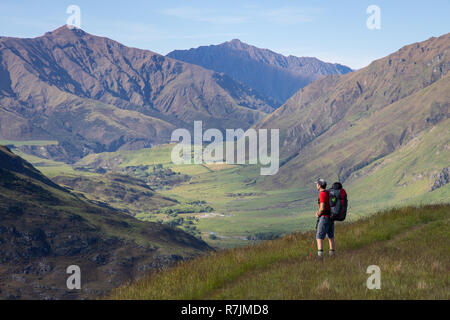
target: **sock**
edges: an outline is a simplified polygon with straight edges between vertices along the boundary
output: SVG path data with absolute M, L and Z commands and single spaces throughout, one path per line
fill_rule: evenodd
M 335 250 L 330 250 L 329 253 L 330 256 L 333 256 L 335 254 Z
M 318 256 L 321 257 L 323 256 L 323 250 L 318 250 Z

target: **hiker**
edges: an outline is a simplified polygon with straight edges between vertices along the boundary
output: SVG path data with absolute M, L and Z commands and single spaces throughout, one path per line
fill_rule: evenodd
M 329 241 L 329 254 L 330 256 L 334 255 L 335 250 L 334 231 L 334 221 L 331 220 L 330 215 L 331 211 L 330 207 L 329 194 L 326 188 L 328 183 L 323 179 L 318 179 L 316 185 L 317 189 L 319 193 L 318 201 L 319 209 L 315 214 L 318 219 L 316 238 L 318 251 L 318 256 L 321 257 L 323 256 L 323 241 L 326 235 Z

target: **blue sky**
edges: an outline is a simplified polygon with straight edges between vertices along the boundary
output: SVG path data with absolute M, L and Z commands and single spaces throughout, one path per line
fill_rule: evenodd
M 146 49 L 165 54 L 175 49 L 186 49 L 202 45 L 217 44 L 236 38 L 258 47 L 267 48 L 285 55 L 314 56 L 325 61 L 342 63 L 354 68 L 359 68 L 369 64 L 372 60 L 383 57 L 405 45 L 450 32 L 450 0 L 418 1 L 390 0 L 356 0 L 352 1 L 322 0 L 299 1 L 289 0 L 265 1 L 204 0 L 128 1 L 81 0 L 25 1 L 2 0 L 0 4 L 0 36 L 36 37 L 65 24 L 69 15 L 65 12 L 69 5 L 78 5 L 81 10 L 81 28 L 90 33 L 108 37 L 130 46 Z M 368 5 L 377 5 L 381 10 L 381 30 L 369 30 L 365 24 L 369 16 L 366 11 Z

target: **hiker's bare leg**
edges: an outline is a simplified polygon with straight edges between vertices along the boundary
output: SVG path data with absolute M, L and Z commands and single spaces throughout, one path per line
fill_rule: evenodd
M 334 238 L 330 238 L 332 239 L 329 239 L 329 244 L 330 250 L 335 250 L 335 243 Z
M 318 251 L 323 250 L 323 240 L 321 239 L 316 239 L 317 241 L 317 247 Z

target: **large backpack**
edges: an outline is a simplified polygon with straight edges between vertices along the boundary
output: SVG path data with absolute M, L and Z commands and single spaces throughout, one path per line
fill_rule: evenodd
M 344 221 L 346 217 L 348 204 L 347 194 L 341 183 L 335 182 L 329 190 L 328 190 L 330 202 L 330 219 L 334 221 Z

